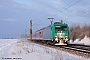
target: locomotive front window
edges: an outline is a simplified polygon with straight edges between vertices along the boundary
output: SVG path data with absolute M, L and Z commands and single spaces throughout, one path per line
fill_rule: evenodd
M 56 26 L 55 29 L 58 30 L 67 30 L 67 27 L 65 26 Z

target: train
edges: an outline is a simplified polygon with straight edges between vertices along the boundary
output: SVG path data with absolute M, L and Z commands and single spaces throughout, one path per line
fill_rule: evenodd
M 52 24 L 48 26 L 38 30 L 32 34 L 32 40 L 35 41 L 49 44 L 58 45 L 67 45 L 70 39 L 69 27 L 68 24 L 64 23 L 63 23 L 62 19 L 61 22 L 55 22 Z

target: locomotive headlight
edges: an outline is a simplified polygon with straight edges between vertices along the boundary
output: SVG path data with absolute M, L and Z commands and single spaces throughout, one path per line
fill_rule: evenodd
M 66 41 L 68 41 L 68 38 L 66 38 Z
M 68 41 L 68 37 L 66 36 L 65 35 L 66 41 Z
M 55 36 L 55 41 L 59 42 L 58 41 L 58 37 L 56 36 Z
M 54 38 L 56 39 L 54 40 L 58 42 L 58 38 Z

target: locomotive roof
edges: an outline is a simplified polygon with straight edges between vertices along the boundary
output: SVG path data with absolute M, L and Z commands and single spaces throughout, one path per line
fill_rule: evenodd
M 67 24 L 63 23 L 65 24 L 53 24 L 56 25 L 67 26 Z

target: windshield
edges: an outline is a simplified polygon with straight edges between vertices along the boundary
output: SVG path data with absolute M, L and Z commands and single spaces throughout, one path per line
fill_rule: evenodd
M 56 25 L 55 30 L 67 30 L 67 26 L 57 26 Z

